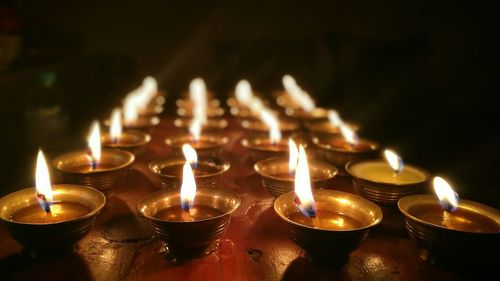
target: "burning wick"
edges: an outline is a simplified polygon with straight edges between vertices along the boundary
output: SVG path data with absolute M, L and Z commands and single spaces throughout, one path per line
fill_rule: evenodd
M 110 132 L 111 140 L 113 144 L 117 144 L 122 133 L 122 129 L 121 124 L 122 123 L 121 118 L 121 113 L 122 115 L 120 108 L 115 108 L 112 113 L 111 116 L 111 121 Z
M 183 167 L 183 179 L 180 191 L 181 207 L 183 211 L 181 217 L 183 221 L 191 221 L 193 220 L 192 216 L 190 212 L 192 207 L 193 207 L 194 199 L 196 195 L 196 185 L 193 172 L 189 161 L 186 161 Z
M 397 154 L 391 150 L 386 149 L 384 152 L 384 155 L 391 168 L 393 171 L 393 177 L 397 177 L 402 171 L 404 167 L 404 165 L 401 157 Z
M 97 165 L 100 160 L 101 154 L 101 143 L 99 122 L 98 121 L 94 121 L 91 126 L 91 132 L 89 136 L 87 141 L 88 143 L 88 148 L 89 148 L 87 152 L 89 156 L 90 160 L 91 169 L 94 170 L 97 168 Z
M 48 201 L 45 195 L 40 193 L 37 193 L 37 197 L 40 201 L 41 199 L 41 204 L 43 205 L 43 209 L 44 209 L 46 213 L 51 213 L 51 209 L 50 207 L 51 203 L 49 202 Z
M 443 209 L 443 219 L 442 224 L 448 228 L 452 223 L 452 217 L 451 213 L 455 211 L 458 207 L 458 203 L 459 197 L 457 193 L 453 190 L 446 180 L 440 177 L 434 177 L 433 182 L 434 190 L 439 200 L 440 204 Z
M 340 129 L 341 133 L 343 136 L 343 137 L 351 147 L 353 147 L 357 145 L 359 141 L 359 138 L 357 134 L 347 126 L 343 124 L 341 124 Z

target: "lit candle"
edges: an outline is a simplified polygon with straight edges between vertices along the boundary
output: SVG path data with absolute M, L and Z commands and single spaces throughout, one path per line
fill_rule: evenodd
M 91 131 L 87 140 L 89 152 L 90 162 L 90 166 L 92 170 L 96 169 L 101 157 L 101 145 L 100 128 L 99 123 L 98 121 L 94 121 L 91 126 Z
M 115 108 L 112 112 L 110 120 L 111 120 L 110 126 L 109 133 L 104 133 L 101 137 L 101 142 L 103 146 L 111 148 L 116 148 L 125 150 L 135 154 L 139 153 L 141 147 L 148 143 L 151 139 L 150 135 L 140 131 L 132 130 L 122 131 L 122 113 L 120 108 Z

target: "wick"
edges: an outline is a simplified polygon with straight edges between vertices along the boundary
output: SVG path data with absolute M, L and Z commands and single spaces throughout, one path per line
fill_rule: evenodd
M 112 140 L 112 144 L 117 144 L 119 139 L 118 137 L 113 137 Z
M 89 156 L 90 160 L 91 170 L 95 170 L 97 167 L 97 162 L 93 156 L 92 157 L 92 153 L 90 149 L 88 150 L 87 151 L 87 155 Z
M 189 203 L 189 202 L 185 201 L 187 202 L 182 202 L 181 205 L 182 211 L 181 216 L 181 220 L 185 222 L 192 221 L 193 221 L 193 219 L 190 212 L 191 207 Z
M 40 193 L 37 193 L 37 199 L 38 197 L 41 201 L 42 199 L 42 204 L 44 209 L 46 213 L 51 213 L 50 204 L 47 200 L 45 195 Z

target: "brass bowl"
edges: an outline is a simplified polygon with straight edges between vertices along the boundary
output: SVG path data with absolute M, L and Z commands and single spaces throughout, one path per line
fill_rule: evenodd
M 163 190 L 148 195 L 138 203 L 138 209 L 140 214 L 150 220 L 151 227 L 155 235 L 166 244 L 169 256 L 182 259 L 187 259 L 204 255 L 210 253 L 214 248 L 216 240 L 221 236 L 226 229 L 230 221 L 231 215 L 239 206 L 241 201 L 238 195 L 228 189 L 212 188 L 208 189 L 198 188 L 196 193 L 195 204 L 215 208 L 224 214 L 203 220 L 187 221 L 189 222 L 161 220 L 154 217 L 156 213 L 167 208 L 179 205 L 180 197 L 178 190 Z
M 214 118 L 221 117 L 224 115 L 225 111 L 222 107 L 218 107 L 216 108 L 212 107 L 208 107 L 206 110 L 207 117 L 210 118 Z M 195 115 L 193 115 L 193 110 L 190 108 L 187 108 L 181 107 L 177 109 L 177 114 L 182 117 L 186 117 L 191 118 Z
M 168 137 L 165 140 L 165 144 L 172 149 L 173 153 L 177 155 L 183 155 L 182 148 L 183 144 L 187 143 L 192 145 L 197 152 L 198 156 L 215 157 L 219 156 L 221 153 L 224 145 L 228 143 L 229 139 L 227 137 L 214 134 L 202 134 L 198 142 L 194 141 L 193 135 L 188 134 L 181 134 Z
M 249 135 L 253 137 L 263 137 L 268 136 L 269 132 L 269 127 L 259 120 L 246 119 L 241 122 L 241 126 L 250 133 Z M 299 131 L 301 127 L 300 123 L 293 120 L 281 119 L 279 121 L 279 125 L 282 135 L 284 138 L 292 136 L 295 132 Z
M 349 254 L 357 248 L 366 238 L 370 230 L 378 224 L 382 219 L 383 214 L 380 208 L 375 204 L 361 197 L 348 193 L 324 189 L 317 189 L 312 191 L 317 205 L 318 210 L 325 210 L 345 215 L 355 219 L 361 223 L 363 227 L 341 230 L 332 230 L 316 228 L 300 224 L 290 219 L 291 215 L 297 212 L 297 208 L 294 202 L 295 192 L 290 192 L 282 195 L 275 200 L 274 205 L 274 209 L 278 216 L 286 223 L 290 239 L 305 251 L 305 257 L 314 263 L 325 264 L 338 264 L 346 261 Z
M 55 158 L 52 162 L 53 165 L 62 176 L 65 182 L 75 184 L 89 186 L 101 191 L 108 197 L 112 194 L 112 189 L 122 182 L 125 179 L 128 169 L 134 161 L 135 157 L 132 153 L 126 151 L 115 149 L 102 149 L 100 164 L 105 167 L 95 170 L 88 170 L 89 162 L 87 151 L 80 151 L 63 154 Z
M 176 102 L 176 106 L 179 108 L 192 109 L 194 105 L 194 103 L 189 99 L 177 99 Z M 207 107 L 210 108 L 219 108 L 220 106 L 220 101 L 217 99 L 210 99 L 208 102 Z M 209 96 L 212 94 L 209 92 L 206 94 Z M 189 95 L 187 92 L 186 95 Z
M 182 167 L 186 161 L 184 157 L 173 157 L 152 161 L 149 165 L 149 169 L 160 178 L 162 188 L 169 189 L 179 189 L 182 183 Z M 221 159 L 210 157 L 198 157 L 198 168 L 193 170 L 197 187 L 215 187 L 218 183 L 222 175 L 229 170 L 230 166 L 229 162 Z M 201 174 L 197 173 L 196 169 L 205 169 L 205 172 Z M 169 171 L 165 171 L 166 168 L 173 168 Z
M 149 134 L 139 131 L 127 130 L 120 135 L 119 142 L 115 143 L 112 142 L 112 139 L 109 133 L 103 134 L 101 137 L 101 142 L 103 146 L 108 148 L 115 149 L 119 149 L 127 151 L 137 156 L 137 155 L 141 153 L 144 146 L 145 145 L 150 142 L 151 138 Z
M 139 116 L 135 122 L 131 124 L 123 123 L 122 124 L 123 129 L 128 131 L 129 130 L 142 131 L 140 132 L 150 133 L 154 127 L 158 125 L 160 123 L 160 119 L 156 116 Z M 106 120 L 105 119 L 104 124 L 107 128 L 109 128 L 111 124 L 110 120 Z
M 27 223 L 12 221 L 11 216 L 20 210 L 33 205 L 39 205 L 34 187 L 24 189 L 8 194 L 0 199 L 0 218 L 6 226 L 9 232 L 16 241 L 27 248 L 34 249 L 51 251 L 70 246 L 81 239 L 89 233 L 96 217 L 104 206 L 106 201 L 104 194 L 90 187 L 75 185 L 64 184 L 62 185 L 53 185 L 52 188 L 54 196 L 54 201 L 73 202 L 81 204 L 89 208 L 88 214 L 74 219 L 53 223 Z
M 409 183 L 392 183 L 372 180 L 365 178 L 354 170 L 352 168 L 361 163 L 381 163 L 386 164 L 385 160 L 373 159 L 375 160 L 361 160 L 349 162 L 346 166 L 345 169 L 352 178 L 353 185 L 356 190 L 361 196 L 379 204 L 395 206 L 399 199 L 408 195 L 422 193 L 429 187 L 431 177 L 430 173 L 423 169 L 412 165 L 405 164 L 405 169 L 410 169 L 416 173 L 422 174 L 423 179 L 420 181 Z
M 276 197 L 294 190 L 294 177 L 289 175 L 289 158 L 269 158 L 259 161 L 254 166 L 254 170 L 260 175 L 264 187 L 266 187 L 268 191 L 272 196 Z M 312 187 L 317 189 L 326 187 L 327 182 L 333 178 L 337 174 L 337 170 L 334 166 L 322 161 L 314 159 L 309 159 L 308 161 Z
M 270 142 L 269 138 L 265 137 L 255 137 L 253 138 L 246 138 L 242 139 L 241 144 L 246 148 L 250 150 L 252 159 L 256 162 L 265 159 L 275 157 L 286 157 L 289 153 L 288 139 L 281 139 L 274 147 Z
M 314 145 L 318 148 L 317 153 L 318 157 L 325 161 L 329 162 L 336 166 L 341 176 L 348 176 L 348 174 L 345 170 L 345 166 L 348 162 L 360 160 L 364 159 L 375 158 L 377 154 L 379 148 L 378 144 L 372 141 L 364 139 L 359 139 L 359 144 L 364 146 L 367 149 L 359 150 L 349 150 L 337 147 L 330 144 L 338 140 L 342 140 L 342 137 L 333 137 L 313 138 L 312 141 Z
M 429 211 L 434 209 L 441 210 L 439 203 L 434 195 L 426 194 L 410 195 L 399 200 L 398 204 L 399 210 L 403 213 L 406 218 L 406 228 L 408 233 L 412 240 L 416 242 L 419 257 L 428 262 L 434 264 L 448 266 L 460 266 L 464 265 L 470 268 L 473 264 L 482 266 L 491 264 L 496 262 L 498 266 L 498 252 L 500 249 L 500 211 L 492 207 L 468 200 L 460 200 L 457 212 L 461 209 L 471 212 L 489 219 L 493 225 L 496 221 L 497 227 L 496 231 L 486 231 L 476 232 L 461 230 L 453 230 L 423 219 L 417 213 L 419 209 L 424 208 Z
M 325 137 L 340 136 L 341 132 L 339 127 L 332 125 L 331 121 L 325 120 L 318 121 L 309 121 L 305 123 L 305 127 L 309 132 L 311 138 L 318 138 Z M 346 126 L 355 132 L 359 130 L 359 125 L 352 123 L 346 123 Z
M 309 112 L 306 111 L 301 108 L 286 108 L 285 110 L 285 114 L 289 117 L 302 121 L 304 123 L 310 121 L 316 120 L 316 121 L 320 120 L 324 120 L 327 119 L 328 115 L 328 110 L 327 110 L 323 108 L 316 108 Z
M 225 129 L 228 125 L 228 123 L 225 119 L 221 118 L 214 119 L 210 118 L 212 119 L 207 119 L 206 123 L 202 125 L 202 130 L 205 131 L 209 131 L 220 130 Z M 174 120 L 174 126 L 178 128 L 187 129 L 188 129 L 191 124 L 192 120 L 191 118 L 178 118 Z

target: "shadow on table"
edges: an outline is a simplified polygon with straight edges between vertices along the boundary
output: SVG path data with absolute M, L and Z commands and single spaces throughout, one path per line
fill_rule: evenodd
M 61 252 L 47 253 L 43 255 L 33 253 L 28 250 L 24 249 L 21 253 L 17 253 L 0 259 L 0 272 L 2 273 L 1 280 L 67 280 L 70 275 L 72 280 L 92 280 L 91 274 L 84 260 L 77 254 L 70 249 L 65 252 Z

